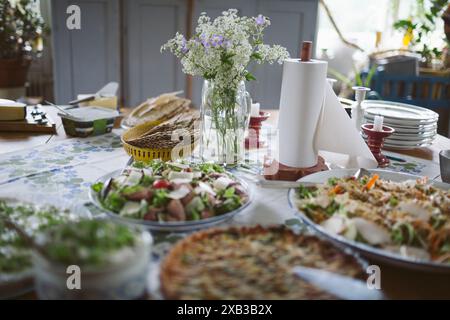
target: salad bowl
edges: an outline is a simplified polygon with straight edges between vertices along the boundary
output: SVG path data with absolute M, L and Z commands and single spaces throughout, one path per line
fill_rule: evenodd
M 127 216 L 122 214 L 116 210 L 113 210 L 105 204 L 105 196 L 102 197 L 102 191 L 94 190 L 96 185 L 101 185 L 104 187 L 119 177 L 124 174 L 124 170 L 116 170 L 97 179 L 90 190 L 89 195 L 92 202 L 96 207 L 107 214 L 111 218 L 119 222 L 143 227 L 148 230 L 164 232 L 187 232 L 205 228 L 225 222 L 229 220 L 239 213 L 245 210 L 251 202 L 252 198 L 250 187 L 244 180 L 240 179 L 225 171 L 222 173 L 231 179 L 233 184 L 238 184 L 240 189 L 246 197 L 239 206 L 225 212 L 207 217 L 198 218 L 194 220 L 173 221 L 166 221 L 162 220 L 160 215 L 157 221 Z M 166 181 L 166 179 L 162 179 L 158 180 L 153 183 L 149 188 L 151 192 L 155 191 L 154 186 L 162 180 Z M 208 190 L 208 187 L 204 187 L 213 195 L 217 190 Z M 160 160 L 154 160 L 150 163 L 158 162 Z M 125 169 L 132 167 L 137 163 L 135 163 Z M 137 162 L 139 167 L 142 163 Z

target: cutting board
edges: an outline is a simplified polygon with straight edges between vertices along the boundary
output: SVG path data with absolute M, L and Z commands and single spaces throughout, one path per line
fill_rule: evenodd
M 27 114 L 25 120 L 5 121 L 0 121 L 0 131 L 17 132 L 25 132 L 48 133 L 52 134 L 56 132 L 56 126 L 53 120 L 40 107 L 28 106 L 27 109 Z

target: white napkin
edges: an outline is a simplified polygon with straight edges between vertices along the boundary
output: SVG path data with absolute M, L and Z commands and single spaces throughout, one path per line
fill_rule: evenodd
M 378 164 L 372 153 L 358 131 L 354 126 L 345 110 L 339 101 L 335 93 L 327 81 L 325 81 L 325 97 L 321 113 L 316 130 L 314 141 L 314 145 L 316 152 L 323 156 L 326 161 L 346 168 L 376 168 Z

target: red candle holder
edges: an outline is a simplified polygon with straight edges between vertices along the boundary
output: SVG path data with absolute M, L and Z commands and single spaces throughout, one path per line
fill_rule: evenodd
M 260 111 L 258 116 L 256 117 L 252 116 L 250 117 L 249 126 L 249 130 L 248 135 L 245 139 L 245 148 L 248 149 L 256 147 L 257 148 L 261 148 L 265 147 L 265 142 L 260 140 L 260 132 L 262 125 L 263 122 L 267 120 L 270 116 L 270 112 Z
M 385 126 L 382 127 L 382 131 L 377 131 L 373 129 L 373 124 L 368 124 L 368 123 L 361 126 L 362 131 L 367 135 L 367 143 L 369 148 L 373 154 L 378 163 L 378 167 L 387 167 L 390 162 L 388 158 L 380 152 L 384 143 L 384 139 L 394 133 L 395 129 L 391 127 Z

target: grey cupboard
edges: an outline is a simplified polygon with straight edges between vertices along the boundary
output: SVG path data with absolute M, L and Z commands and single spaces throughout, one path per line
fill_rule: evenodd
M 277 43 L 287 47 L 292 56 L 298 56 L 301 40 L 315 40 L 318 0 L 130 0 L 52 0 L 52 37 L 54 53 L 55 94 L 57 103 L 64 103 L 74 98 L 77 93 L 85 93 L 94 91 L 107 81 L 117 81 L 121 83 L 121 95 L 123 106 L 134 106 L 147 98 L 163 92 L 184 90 L 198 106 L 200 102 L 202 80 L 185 76 L 177 59 L 169 53 L 160 53 L 160 46 L 178 31 L 185 33 L 194 30 L 200 12 L 207 12 L 211 17 L 215 17 L 228 8 L 237 8 L 242 15 L 253 16 L 260 13 L 270 17 L 273 23 L 267 30 L 265 38 L 266 43 Z M 282 66 L 278 65 L 265 65 L 263 66 L 251 66 L 251 71 L 257 76 L 257 82 L 248 83 L 247 87 L 254 100 L 259 101 L 263 108 L 278 108 Z M 81 30 L 70 30 L 66 29 L 67 7 L 73 3 L 81 8 Z
M 119 0 L 52 0 L 51 4 L 52 16 L 52 24 L 51 29 L 53 45 L 54 91 L 57 103 L 66 103 L 75 98 L 78 93 L 90 93 L 96 90 L 109 81 L 120 81 L 121 74 L 120 35 Z M 81 10 L 81 29 L 68 30 L 66 21 L 69 16 L 66 12 L 68 5 L 78 5 Z

